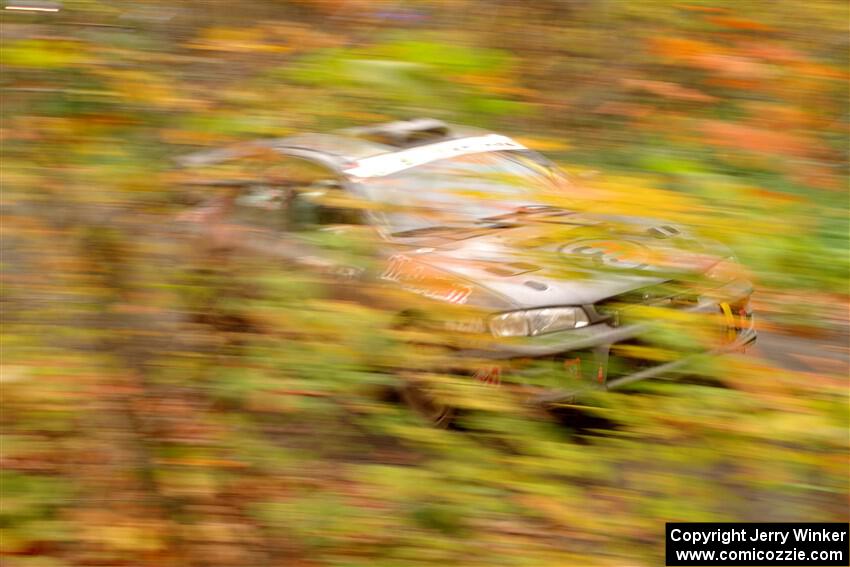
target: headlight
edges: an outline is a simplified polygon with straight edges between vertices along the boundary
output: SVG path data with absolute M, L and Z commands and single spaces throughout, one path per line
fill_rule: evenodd
M 491 318 L 489 322 L 491 333 L 498 337 L 531 336 L 552 332 L 583 327 L 590 323 L 584 310 L 579 307 L 552 307 L 520 311 L 509 312 L 497 315 Z

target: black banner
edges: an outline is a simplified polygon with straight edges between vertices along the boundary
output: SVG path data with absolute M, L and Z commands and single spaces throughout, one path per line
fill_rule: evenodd
M 850 524 L 846 523 L 667 523 L 665 539 L 666 553 L 666 566 L 850 566 Z

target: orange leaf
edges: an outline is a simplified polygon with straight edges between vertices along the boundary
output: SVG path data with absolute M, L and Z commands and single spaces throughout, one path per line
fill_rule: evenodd
M 742 90 L 755 90 L 759 89 L 763 86 L 763 82 L 760 80 L 749 79 L 734 77 L 714 77 L 706 80 L 706 85 Z
M 798 156 L 805 156 L 809 155 L 812 143 L 803 137 L 785 132 L 781 132 L 770 129 L 757 128 L 752 126 L 716 120 L 703 120 L 700 129 L 711 144 L 761 153 Z
M 702 102 L 709 102 L 717 100 L 715 97 L 687 87 L 671 82 L 646 80 L 640 79 L 625 79 L 621 82 L 627 87 L 652 93 L 663 97 Z
M 737 55 L 730 55 L 722 53 L 703 53 L 695 55 L 689 59 L 695 66 L 724 75 L 744 78 L 748 79 L 769 77 L 770 73 L 768 67 L 750 58 Z
M 779 202 L 801 202 L 805 200 L 798 196 L 769 190 L 761 188 L 746 189 L 747 194 L 755 198 L 759 201 L 766 200 L 771 200 Z
M 726 16 L 712 16 L 706 18 L 706 20 L 717 25 L 735 29 L 753 31 L 775 31 L 775 28 L 762 23 L 751 20 L 735 18 Z
M 808 58 L 802 53 L 785 46 L 760 42 L 751 44 L 748 42 L 740 46 L 751 56 L 761 58 L 773 62 L 796 63 L 808 61 Z
M 705 42 L 681 38 L 661 38 L 649 39 L 650 48 L 660 55 L 676 59 L 687 59 L 692 57 L 709 53 L 716 53 L 722 50 L 721 46 Z

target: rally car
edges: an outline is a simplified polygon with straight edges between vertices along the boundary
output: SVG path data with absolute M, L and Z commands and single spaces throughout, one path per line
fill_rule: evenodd
M 615 388 L 677 369 L 693 355 L 740 349 L 757 340 L 749 300 L 753 289 L 730 250 L 716 242 L 698 239 L 678 225 L 644 218 L 584 214 L 568 207 L 573 184 L 553 163 L 510 137 L 427 118 L 343 130 L 328 134 L 309 134 L 259 141 L 189 155 L 180 160 L 183 166 L 195 170 L 248 161 L 254 164 L 235 176 L 201 182 L 232 187 L 184 214 L 181 219 L 197 226 L 208 242 L 240 250 L 283 257 L 328 272 L 341 280 L 341 289 L 358 290 L 367 279 L 405 290 L 418 311 L 430 304 L 444 328 L 472 339 L 453 344 L 454 356 L 479 361 L 471 377 L 492 384 L 528 382 L 533 401 L 549 405 L 573 399 L 582 388 Z M 377 271 L 329 256 L 309 235 L 345 231 L 346 227 L 359 227 L 378 234 Z M 667 314 L 675 314 L 674 321 L 691 321 L 685 315 L 706 314 L 711 337 L 672 355 L 660 355 L 649 338 L 656 320 Z M 451 408 L 417 395 L 412 399 L 437 422 L 447 419 Z M 536 383 L 528 370 L 541 360 L 555 365 L 555 383 Z

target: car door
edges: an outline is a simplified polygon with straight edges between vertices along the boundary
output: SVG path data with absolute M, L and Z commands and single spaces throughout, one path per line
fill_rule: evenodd
M 346 191 L 340 178 L 334 171 L 322 165 L 299 157 L 283 156 L 257 174 L 257 181 L 245 184 L 233 194 L 227 219 L 228 240 L 233 248 L 244 253 L 257 254 L 316 269 L 342 280 L 359 279 L 366 270 L 368 250 L 356 244 L 369 239 L 365 235 L 372 232 L 364 221 L 365 216 L 356 199 Z

